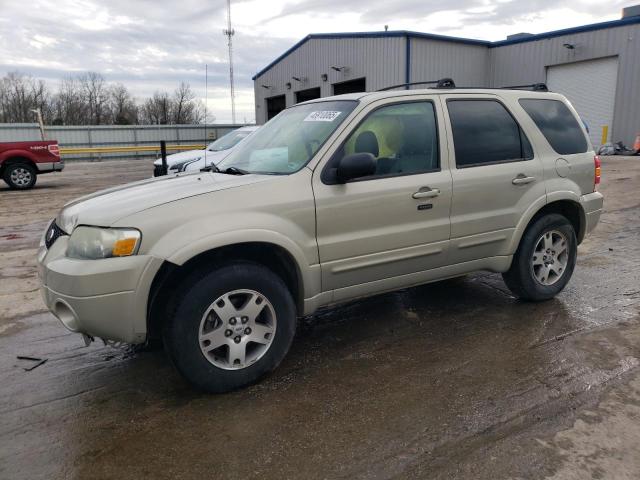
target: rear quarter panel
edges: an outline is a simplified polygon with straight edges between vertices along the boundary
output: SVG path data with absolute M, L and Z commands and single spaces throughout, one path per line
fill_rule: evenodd
M 3 162 L 11 158 L 25 158 L 36 163 L 59 161 L 60 157 L 54 155 L 49 152 L 48 147 L 50 145 L 57 145 L 57 141 L 37 141 L 33 142 L 10 142 L 0 143 L 0 162 Z
M 565 155 L 557 153 L 551 146 L 536 124 L 517 101 L 512 104 L 523 124 L 527 124 L 527 133 L 532 136 L 531 140 L 536 153 L 540 153 L 543 159 L 545 180 L 547 187 L 548 202 L 564 199 L 569 199 L 578 201 L 580 196 L 594 191 L 594 152 L 584 125 L 579 115 L 570 103 L 563 95 L 552 93 L 537 94 L 532 92 L 519 94 L 518 99 L 548 99 L 562 101 L 575 117 L 581 130 L 587 141 L 587 152 Z

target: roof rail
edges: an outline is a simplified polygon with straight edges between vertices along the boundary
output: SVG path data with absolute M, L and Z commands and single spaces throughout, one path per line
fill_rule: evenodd
M 396 88 L 405 87 L 416 85 L 435 84 L 437 88 L 454 88 L 456 87 L 453 79 L 449 78 L 442 78 L 442 79 L 430 81 L 425 81 L 405 83 L 389 86 L 376 91 L 386 91 L 391 90 Z
M 547 92 L 549 91 L 547 85 L 544 83 L 533 83 L 535 84 L 523 85 L 519 85 L 507 86 L 499 87 L 502 89 L 519 89 L 536 91 Z

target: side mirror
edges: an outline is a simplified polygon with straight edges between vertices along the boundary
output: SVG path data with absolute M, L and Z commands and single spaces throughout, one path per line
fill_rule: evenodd
M 355 153 L 341 158 L 336 170 L 336 177 L 339 183 L 345 183 L 352 179 L 369 176 L 375 174 L 376 170 L 376 158 L 370 153 Z

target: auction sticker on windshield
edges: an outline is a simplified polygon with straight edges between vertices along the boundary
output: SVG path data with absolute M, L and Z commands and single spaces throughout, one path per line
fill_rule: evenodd
M 342 113 L 339 111 L 314 111 L 309 114 L 304 120 L 305 122 L 310 121 L 318 121 L 331 122 Z

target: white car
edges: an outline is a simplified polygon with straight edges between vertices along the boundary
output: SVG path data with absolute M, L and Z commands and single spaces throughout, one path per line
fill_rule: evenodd
M 221 137 L 207 146 L 205 150 L 192 150 L 181 152 L 167 156 L 167 164 L 169 173 L 173 173 L 185 171 L 198 171 L 202 168 L 218 163 L 225 158 L 231 153 L 238 143 L 250 135 L 260 127 L 257 126 L 245 126 L 237 129 Z M 162 167 L 162 159 L 158 158 L 154 163 L 154 176 L 159 176 L 163 174 Z

